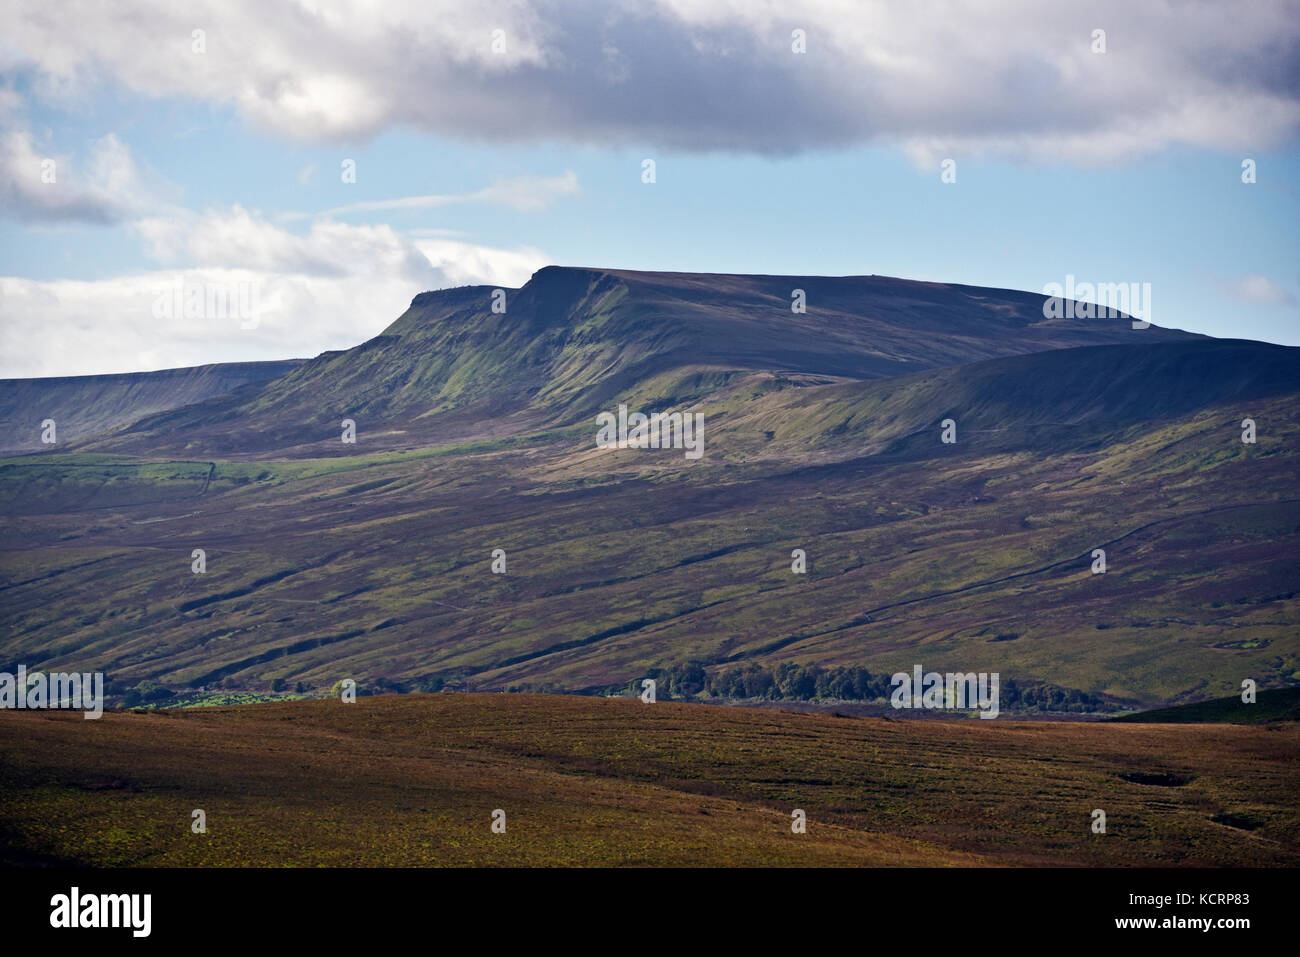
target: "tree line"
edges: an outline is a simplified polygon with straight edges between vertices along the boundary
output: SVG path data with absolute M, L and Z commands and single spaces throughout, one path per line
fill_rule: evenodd
M 668 700 L 694 700 L 704 697 L 740 700 L 749 699 L 801 701 L 850 701 L 871 702 L 888 701 L 892 692 L 892 674 L 874 674 L 860 666 L 827 667 L 783 662 L 770 667 L 753 662 L 713 668 L 712 673 L 702 661 L 689 661 L 648 669 L 645 676 L 656 680 L 656 698 Z M 1048 683 L 1019 683 L 1012 679 L 1000 680 L 999 697 L 1002 710 L 1068 712 L 1082 713 L 1117 710 L 1118 706 L 1101 696 Z M 638 679 L 627 686 L 608 689 L 606 693 L 641 692 Z

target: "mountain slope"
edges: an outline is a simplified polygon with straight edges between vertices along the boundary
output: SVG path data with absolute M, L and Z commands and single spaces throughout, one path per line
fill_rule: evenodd
M 954 366 L 878 381 L 811 384 L 774 377 L 753 377 L 718 395 L 705 408 L 714 412 L 712 434 L 713 447 L 768 458 L 815 454 L 820 458 L 850 458 L 864 453 L 930 456 L 950 451 L 939 441 L 941 421 L 951 418 L 956 425 L 958 442 L 984 452 L 1029 448 L 1040 454 L 1085 447 L 1092 437 L 1104 438 L 1222 404 L 1240 403 L 1236 422 L 1252 415 L 1254 401 L 1295 392 L 1300 386 L 1300 349 L 1243 340 L 1192 339 L 1127 345 L 1086 346 Z
M 127 425 L 145 416 L 233 393 L 251 384 L 262 384 L 284 375 L 302 364 L 303 360 L 225 363 L 140 373 L 0 380 L 0 454 L 22 451 L 48 451 L 49 447 L 41 442 L 42 420 L 55 419 L 57 440 L 62 443 L 73 442 Z
M 1077 346 L 1198 338 L 1157 327 L 1134 331 L 1127 319 L 1044 320 L 1043 295 L 873 277 L 826 278 L 652 273 L 547 266 L 519 290 L 505 290 L 506 312 L 493 313 L 493 289 L 473 286 L 422 295 L 384 332 L 359 347 L 315 358 L 252 397 L 229 398 L 150 418 L 126 433 L 86 447 L 143 454 L 238 455 L 270 450 L 297 455 L 338 455 L 349 451 L 339 440 L 341 419 L 353 418 L 372 448 L 411 448 L 455 440 L 494 439 L 577 422 L 625 396 L 659 404 L 694 402 L 757 370 L 865 381 L 989 358 Z M 806 292 L 807 313 L 791 312 L 793 289 Z
M 574 429 L 540 431 L 517 442 L 471 443 L 397 453 L 368 448 L 365 432 L 347 456 L 201 463 L 49 454 L 0 464 L 8 551 L 0 552 L 0 664 L 105 670 L 119 693 L 148 678 L 172 688 L 266 688 L 272 680 L 324 691 L 346 676 L 369 688 L 604 689 L 692 660 L 712 673 L 792 664 L 865 667 L 877 675 L 913 667 L 998 671 L 1006 682 L 1073 689 L 1120 704 L 1182 702 L 1233 691 L 1244 675 L 1276 687 L 1300 674 L 1300 500 L 1295 481 L 1300 428 L 1297 350 L 1241 341 L 1187 340 L 1129 346 L 1094 346 L 1005 357 L 876 381 L 751 372 L 709 392 L 705 457 L 689 463 L 678 450 L 596 450 L 591 420 Z M 939 442 L 939 415 L 959 421 L 957 444 Z M 1257 419 L 1258 443 L 1241 443 L 1242 417 Z M 190 549 L 206 549 L 207 572 L 193 575 Z M 792 574 L 791 551 L 806 550 L 808 573 Z M 1107 551 L 1107 573 L 1091 574 L 1095 548 Z M 507 574 L 490 570 L 495 548 L 508 554 Z

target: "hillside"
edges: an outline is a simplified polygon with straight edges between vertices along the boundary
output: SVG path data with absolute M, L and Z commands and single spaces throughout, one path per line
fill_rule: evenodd
M 706 458 L 686 468 L 680 452 L 596 451 L 590 432 L 541 434 L 535 440 L 291 462 L 163 462 L 45 455 L 0 464 L 8 548 L 0 553 L 4 661 L 104 669 L 121 692 L 148 677 L 176 690 L 211 685 L 264 688 L 273 679 L 326 690 L 342 676 L 414 689 L 427 679 L 482 688 L 553 686 L 573 690 L 623 685 L 652 669 L 698 659 L 714 668 L 792 662 L 863 666 L 880 673 L 926 665 L 997 670 L 1021 682 L 1039 681 L 1147 705 L 1230 691 L 1249 673 L 1268 686 L 1300 672 L 1295 629 L 1300 508 L 1295 489 L 1296 394 L 1248 399 L 1249 389 L 1225 402 L 1170 418 L 1050 431 L 1052 455 L 1037 451 L 1044 430 L 965 433 L 954 447 L 918 439 L 873 455 L 861 430 L 828 447 L 836 428 L 816 430 L 817 454 L 801 452 L 793 438 L 768 459 L 747 450 L 763 440 L 722 418 Z M 1239 442 L 1243 408 L 1262 423 L 1256 446 Z M 1050 377 L 1065 408 L 1077 401 L 1072 381 Z M 507 575 L 491 574 L 490 553 L 499 546 L 509 554 Z M 1067 415 L 1039 397 L 1026 419 Z M 1090 552 L 1108 551 L 1109 572 L 1092 576 Z M 807 550 L 808 574 L 790 573 L 793 548 Z M 207 573 L 191 574 L 190 550 L 207 551 Z M 1275 388 L 1267 363 L 1259 363 L 1261 392 Z
M 986 453 L 996 450 L 1064 451 L 1092 447 L 1090 443 L 1129 429 L 1175 420 L 1205 408 L 1296 393 L 1300 386 L 1300 349 L 1239 340 L 1200 339 L 1070 348 L 940 368 L 881 380 L 824 384 L 775 375 L 747 377 L 733 388 L 718 390 L 704 406 L 717 423 L 712 432 L 714 444 L 762 458 L 796 457 L 841 458 L 867 453 L 927 457 L 955 451 L 937 442 L 939 423 L 950 417 L 957 424 L 959 444 Z
M 0 380 L 0 453 L 50 450 L 41 440 L 43 420 L 54 419 L 57 440 L 65 445 L 127 425 L 143 417 L 236 392 L 247 386 L 264 384 L 295 369 L 303 360 L 279 361 L 222 363 L 189 368 L 123 374 Z
M 1287 721 L 1300 721 L 1300 687 L 1260 691 L 1254 703 L 1244 703 L 1239 695 L 1169 708 L 1155 709 L 1114 718 L 1117 722 L 1136 723 L 1206 724 L 1211 723 L 1257 723 Z

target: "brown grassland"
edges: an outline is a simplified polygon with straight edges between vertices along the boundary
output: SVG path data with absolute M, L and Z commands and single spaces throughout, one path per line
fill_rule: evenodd
M 93 722 L 76 712 L 4 712 L 0 720 L 0 861 L 12 865 L 173 866 L 654 865 L 905 866 L 1062 865 L 1294 865 L 1300 858 L 1300 728 L 1295 723 L 1184 725 L 855 718 L 691 704 L 528 694 L 443 694 L 367 696 L 350 705 L 329 699 L 153 712 L 110 712 Z M 1089 832 L 1093 808 L 1106 810 L 1107 834 Z M 792 834 L 791 811 L 806 810 L 807 834 Z M 208 833 L 191 833 L 191 811 L 206 811 Z M 506 810 L 506 834 L 491 832 L 491 813 Z

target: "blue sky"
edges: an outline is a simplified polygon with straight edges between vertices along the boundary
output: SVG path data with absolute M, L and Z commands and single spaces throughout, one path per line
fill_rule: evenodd
M 497 68 L 484 20 L 428 43 L 445 54 L 462 42 L 488 64 L 443 92 L 434 75 L 422 97 L 526 97 L 541 88 L 539 102 L 488 99 L 482 129 L 456 105 L 412 108 L 397 93 L 391 103 L 354 102 L 348 90 L 370 84 L 386 91 L 382 45 L 400 32 L 346 50 L 374 53 L 341 94 L 326 70 L 322 93 L 247 99 L 260 74 L 293 75 L 294 31 L 318 26 L 289 23 L 279 61 L 229 65 L 197 82 L 183 57 L 208 66 L 221 35 L 209 33 L 210 51 L 176 53 L 176 76 L 139 73 L 132 34 L 67 38 L 45 34 L 31 11 L 6 13 L 20 42 L 0 56 L 0 376 L 94 373 L 310 354 L 363 341 L 392 321 L 421 289 L 466 282 L 517 285 L 544 263 L 703 272 L 877 274 L 1039 291 L 1071 274 L 1079 281 L 1151 283 L 1151 321 L 1213 335 L 1300 345 L 1300 154 L 1293 66 L 1262 67 L 1278 25 L 1264 18 L 1230 44 L 1244 64 L 1240 75 L 1199 75 L 1194 44 L 1183 50 L 1167 27 L 1138 20 L 1145 58 L 1090 51 L 1083 29 L 1047 67 L 1026 30 L 1025 65 L 988 84 L 1008 101 L 978 124 L 959 119 L 941 93 L 901 92 L 887 70 L 845 91 L 835 73 L 855 65 L 822 55 L 824 76 L 812 77 L 785 43 L 786 24 L 743 21 L 730 5 L 664 11 L 655 30 L 643 27 L 666 46 L 663 58 L 723 43 L 724 53 L 702 61 L 698 100 L 683 103 L 680 128 L 660 103 L 637 113 L 661 81 L 645 51 L 623 64 L 606 38 L 599 79 L 618 103 L 576 102 L 572 65 L 579 53 L 564 45 L 587 28 L 567 9 L 560 35 L 540 8 L 504 35 L 529 37 L 534 59 Z M 254 328 L 215 321 L 162 320 L 148 308 L 162 282 L 257 283 L 266 315 Z M 1182 65 L 1202 102 L 1170 88 L 1151 91 L 1144 114 L 1132 101 L 1143 98 L 1107 72 L 1056 92 L 1063 115 L 1055 115 L 1010 80 L 1051 66 L 1059 83 L 1083 70 L 1137 71 L 1156 61 Z M 973 54 L 951 76 L 924 21 L 911 24 L 906 50 L 935 83 L 979 87 L 990 67 Z M 736 62 L 753 61 L 755 90 L 784 82 L 805 112 L 734 106 L 745 90 Z M 57 183 L 39 183 L 39 161 L 55 158 Z M 186 22 L 157 28 L 183 47 Z M 940 161 L 956 160 L 956 183 L 940 181 Z M 1256 183 L 1242 183 L 1242 159 L 1256 160 Z M 857 129 L 852 97 L 876 125 Z M 340 163 L 355 160 L 357 181 L 341 182 Z M 300 87 L 309 88 L 315 63 L 298 64 Z M 1117 87 L 1111 115 L 1098 76 Z M 811 4 L 803 19 L 844 16 Z M 645 158 L 656 160 L 656 182 L 642 183 Z M 273 47 L 275 23 L 259 21 Z

